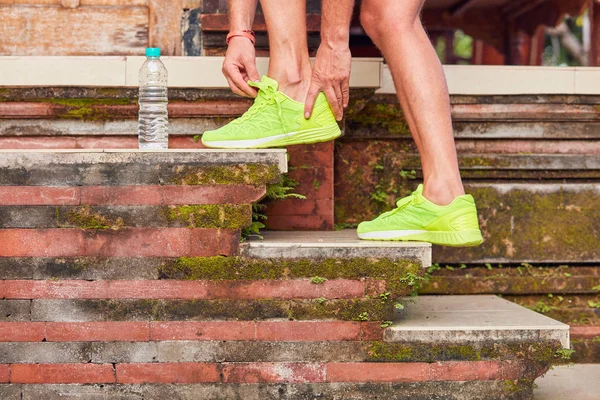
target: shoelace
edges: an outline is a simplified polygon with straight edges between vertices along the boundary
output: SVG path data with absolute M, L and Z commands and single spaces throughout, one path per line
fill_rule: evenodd
M 380 218 L 386 218 L 391 216 L 404 209 L 410 205 L 414 203 L 417 198 L 417 197 L 414 192 L 412 194 L 404 198 L 403 198 L 397 202 L 397 208 L 396 208 L 392 210 L 381 214 Z
M 275 103 L 277 108 L 278 117 L 286 132 L 288 131 L 282 111 L 281 100 L 276 94 L 277 91 L 274 86 L 261 82 L 254 82 L 250 81 L 248 85 L 259 89 L 257 98 L 251 107 L 239 118 L 231 122 L 238 124 L 245 121 L 259 112 L 267 105 Z

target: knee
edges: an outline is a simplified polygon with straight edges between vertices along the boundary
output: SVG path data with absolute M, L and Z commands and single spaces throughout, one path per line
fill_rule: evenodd
M 363 29 L 368 36 L 376 43 L 378 42 L 378 36 L 379 38 L 377 23 L 377 19 L 378 17 L 373 7 L 368 6 L 369 3 L 365 1 L 362 5 L 360 12 L 360 22 Z
M 364 0 L 360 12 L 360 22 L 365 32 L 373 41 L 377 45 L 383 36 L 387 34 L 400 34 L 411 30 L 415 28 L 416 24 L 420 24 L 419 16 L 407 7 L 405 2 L 393 1 L 369 0 Z

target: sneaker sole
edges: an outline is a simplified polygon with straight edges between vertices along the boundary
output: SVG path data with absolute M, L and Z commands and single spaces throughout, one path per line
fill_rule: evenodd
M 398 241 L 415 241 L 428 242 L 434 244 L 446 246 L 459 247 L 477 246 L 484 242 L 480 230 L 451 231 L 399 230 L 393 231 L 376 231 L 358 234 L 359 238 L 365 240 Z
M 312 129 L 275 135 L 257 139 L 222 141 L 206 141 L 202 140 L 202 144 L 210 148 L 239 149 L 282 147 L 299 144 L 310 144 L 331 141 L 341 136 L 341 131 L 337 124 L 328 127 Z

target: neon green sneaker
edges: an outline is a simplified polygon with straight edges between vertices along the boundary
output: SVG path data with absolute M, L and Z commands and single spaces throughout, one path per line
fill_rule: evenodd
M 397 202 L 397 208 L 383 214 L 371 221 L 360 223 L 357 230 L 358 235 L 361 239 L 372 240 L 420 241 L 447 246 L 475 246 L 481 244 L 483 241 L 478 222 L 477 212 L 474 200 L 471 195 L 463 195 L 458 197 L 450 204 L 446 206 L 440 206 L 432 203 L 422 196 L 423 186 L 422 183 L 411 195 L 402 199 Z
M 202 142 L 204 146 L 214 148 L 257 148 L 280 147 L 298 144 L 305 144 L 329 141 L 341 136 L 341 132 L 324 94 L 320 93 L 316 100 L 311 117 L 307 121 L 304 117 L 304 104 L 290 98 L 278 90 L 278 82 L 264 75 L 260 82 L 249 81 L 248 84 L 259 89 L 257 97 L 251 107 L 240 117 L 219 129 L 205 132 L 202 136 Z

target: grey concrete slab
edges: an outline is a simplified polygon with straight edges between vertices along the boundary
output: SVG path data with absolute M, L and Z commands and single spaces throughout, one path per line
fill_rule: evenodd
M 129 149 L 70 149 L 58 150 L 42 149 L 14 150 L 0 149 L 0 168 L 11 168 L 16 166 L 27 168 L 37 165 L 58 164 L 95 164 L 99 163 L 116 164 L 126 164 L 134 162 L 152 165 L 156 165 L 162 162 L 171 162 L 215 164 L 250 163 L 257 163 L 276 164 L 282 173 L 287 172 L 287 151 L 283 149 L 257 149 L 248 150 L 244 149 L 232 150 L 206 149 L 153 149 L 149 150 Z
M 385 340 L 393 342 L 402 341 L 434 342 L 457 341 L 474 341 L 503 340 L 508 341 L 531 340 L 559 340 L 564 348 L 569 348 L 569 326 L 496 296 L 487 295 L 479 296 L 422 296 L 412 299 L 406 299 L 405 309 L 398 312 L 394 325 L 385 331 Z
M 346 258 L 369 257 L 399 259 L 411 259 L 421 262 L 424 267 L 429 267 L 431 263 L 431 244 L 420 242 L 401 242 L 360 240 L 353 229 L 336 231 L 314 231 L 296 232 L 268 231 L 264 232 L 262 240 L 253 239 L 242 245 L 241 251 L 243 255 L 259 258 Z
M 115 400 L 143 400 L 142 385 L 92 385 L 70 384 L 38 384 L 34 385 L 23 385 L 23 396 L 18 398 L 24 400 Z
M 0 363 L 10 364 L 14 363 L 18 364 L 23 363 L 86 363 L 90 361 L 91 357 L 91 350 L 89 344 L 82 342 L 62 343 L 40 342 L 2 342 L 0 345 Z
M 534 400 L 596 400 L 600 399 L 600 364 L 574 364 L 576 365 L 555 367 L 542 377 L 536 380 L 537 389 L 534 389 Z

